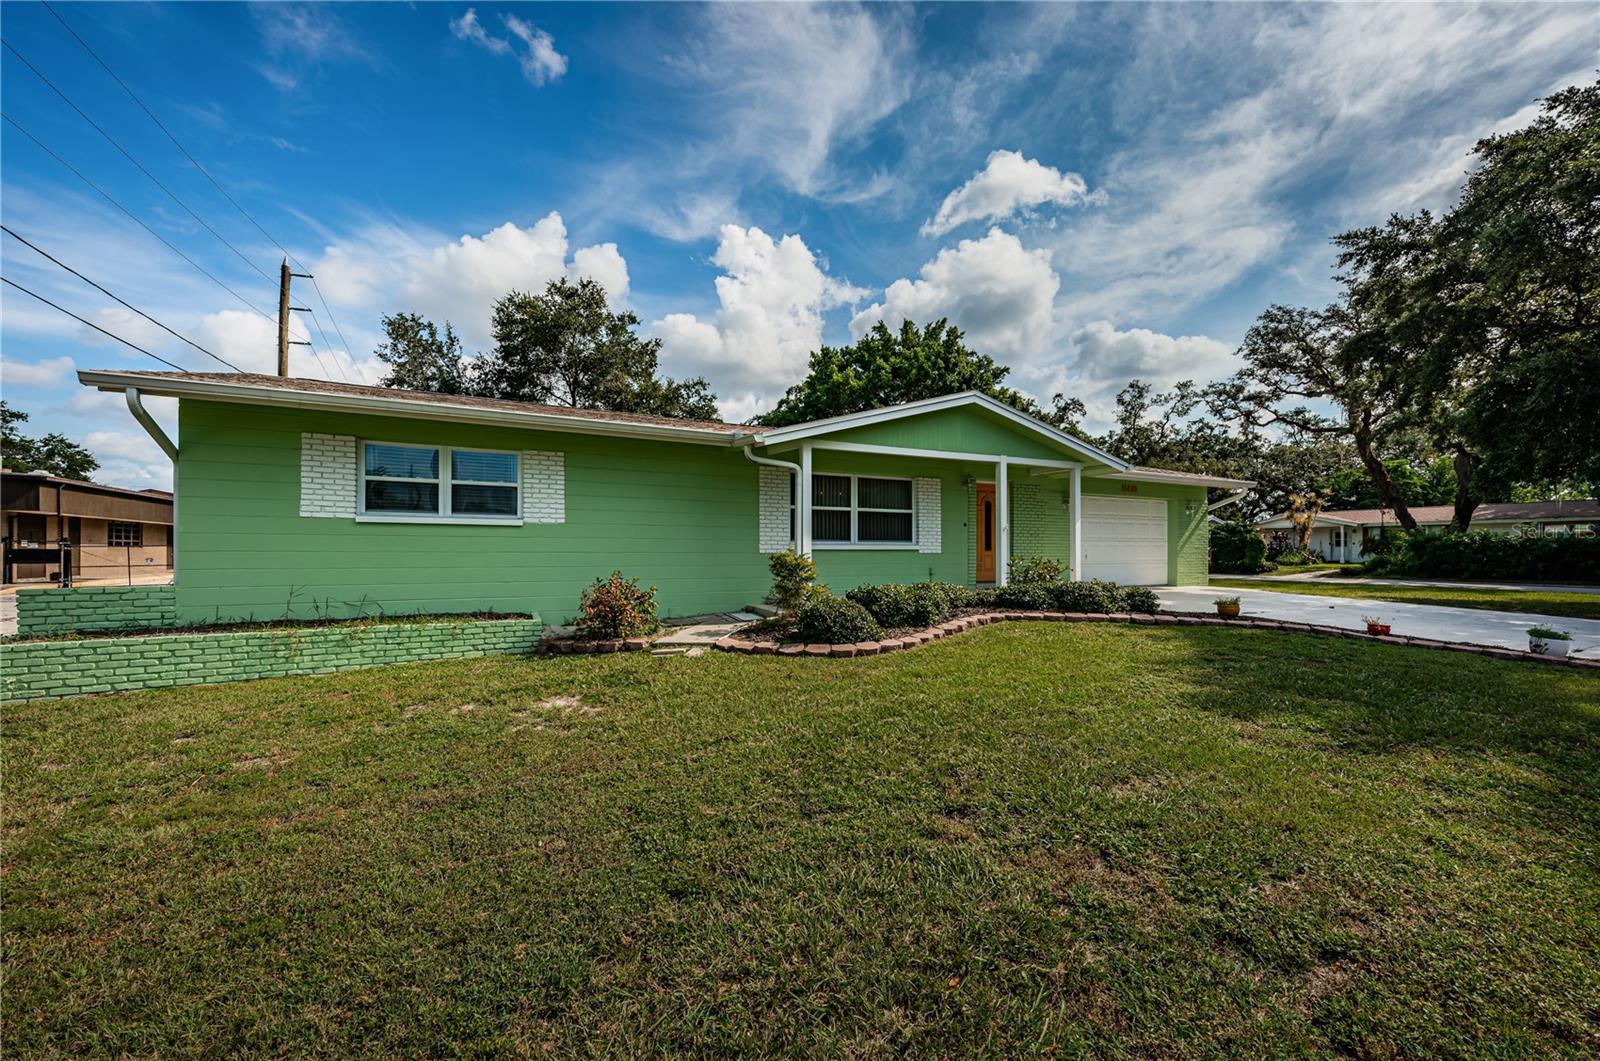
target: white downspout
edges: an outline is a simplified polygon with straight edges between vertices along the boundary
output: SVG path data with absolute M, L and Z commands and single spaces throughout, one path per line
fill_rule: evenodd
M 168 546 L 172 554 L 173 568 L 173 583 L 177 583 L 180 551 L 177 543 L 179 506 L 180 502 L 178 483 L 179 470 L 178 461 L 179 451 L 177 446 L 143 405 L 140 393 L 136 387 L 127 387 L 125 391 L 125 400 L 130 412 L 173 463 L 173 519 Z
M 753 453 L 750 445 L 745 445 L 742 450 L 744 457 L 755 464 L 780 468 L 790 473 L 791 476 L 799 476 L 802 470 L 800 465 L 768 457 L 757 456 Z M 800 497 L 797 483 L 795 489 L 795 535 L 791 537 L 790 544 L 795 547 L 800 528 Z

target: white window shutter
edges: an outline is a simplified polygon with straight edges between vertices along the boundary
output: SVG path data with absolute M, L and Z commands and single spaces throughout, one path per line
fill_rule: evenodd
M 942 552 L 941 479 L 931 477 L 919 478 L 914 479 L 914 499 L 918 553 L 935 554 Z
M 778 553 L 790 547 L 790 489 L 791 473 L 781 468 L 762 465 L 758 467 L 758 529 L 759 551 L 763 553 Z
M 304 517 L 333 518 L 353 518 L 356 513 L 359 487 L 357 441 L 354 436 L 317 433 L 302 433 L 300 476 L 300 515 Z

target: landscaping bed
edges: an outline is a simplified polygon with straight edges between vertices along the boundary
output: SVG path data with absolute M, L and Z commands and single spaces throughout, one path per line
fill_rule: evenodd
M 123 1055 L 1074 1056 L 1577 1056 L 1600 1052 L 1600 884 L 1593 857 L 1600 758 L 1600 681 L 1565 669 L 1224 625 L 1032 622 L 991 625 L 922 650 L 863 660 L 792 661 L 746 656 L 493 657 L 8 707 L 0 747 L 6 765 L 5 900 L 0 917 L 6 960 L 5 1056 Z

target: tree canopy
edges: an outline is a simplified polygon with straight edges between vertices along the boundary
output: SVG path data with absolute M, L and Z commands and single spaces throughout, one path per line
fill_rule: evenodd
M 642 413 L 672 418 L 717 420 L 716 400 L 704 378 L 673 380 L 658 375 L 660 340 L 638 336 L 639 319 L 634 313 L 610 308 L 603 286 L 588 278 L 576 281 L 552 280 L 541 294 L 511 291 L 493 307 L 494 350 L 466 358 L 448 321 L 441 338 L 435 325 L 415 314 L 403 313 L 384 318 L 386 338 L 376 354 L 392 368 L 383 385 L 448 393 L 461 393 L 577 408 Z
M 1059 395 L 1049 411 L 1003 383 L 1011 369 L 968 347 L 961 331 L 944 318 L 921 327 L 908 319 L 896 331 L 879 321 L 852 345 L 838 347 L 823 346 L 810 357 L 808 375 L 785 395 L 772 410 L 755 418 L 755 422 L 768 426 L 783 426 L 971 390 L 984 393 L 1031 415 L 1059 425 L 1074 425 L 1084 412 L 1082 402 Z
M 11 408 L 0 400 L 0 449 L 6 469 L 19 472 L 42 471 L 65 478 L 86 479 L 100 466 L 98 460 L 83 446 L 58 433 L 50 433 L 36 439 L 25 436 L 18 431 L 18 426 L 30 419 L 27 413 Z

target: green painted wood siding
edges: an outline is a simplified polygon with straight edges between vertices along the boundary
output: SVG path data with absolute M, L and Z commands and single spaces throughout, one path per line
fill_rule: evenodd
M 761 599 L 769 588 L 768 557 L 758 551 L 757 468 L 731 448 L 186 400 L 180 406 L 178 619 L 182 621 L 420 612 L 535 611 L 554 624 L 574 617 L 583 586 L 615 569 L 659 587 L 663 616 L 734 609 Z M 299 516 L 301 433 L 347 434 L 394 442 L 518 450 L 553 450 L 565 453 L 566 522 L 515 527 L 358 523 L 348 518 L 308 518 Z M 972 584 L 976 512 L 964 477 L 991 481 L 993 464 L 818 451 L 814 470 L 940 479 L 942 550 L 930 555 L 911 549 L 816 549 L 819 574 L 837 593 L 865 583 L 939 580 Z M 1011 470 L 1013 555 L 1050 555 L 1065 564 L 1070 553 L 1067 480 L 1031 476 L 1026 468 Z M 1138 495 L 1168 499 L 1170 579 L 1202 584 L 1207 576 L 1203 488 L 1139 484 Z M 1122 493 L 1119 483 L 1084 478 L 1085 493 Z M 1188 501 L 1202 502 L 1196 515 L 1184 513 Z
M 1062 460 L 1080 459 L 1080 455 L 1021 430 L 1002 418 L 972 407 L 938 411 L 829 434 L 827 440 L 899 447 Z
M 316 615 L 322 609 L 340 616 L 381 609 L 387 612 L 537 611 L 550 623 L 574 616 L 582 587 L 615 569 L 659 586 L 663 615 L 688 614 L 742 606 L 762 597 L 770 584 L 765 558 L 757 549 L 757 468 L 732 448 L 529 431 L 410 419 L 384 418 L 185 400 L 180 407 L 178 608 L 182 620 Z M 504 449 L 560 450 L 566 454 L 566 522 L 515 527 L 357 523 L 347 518 L 299 517 L 301 432 L 337 433 L 388 441 Z

